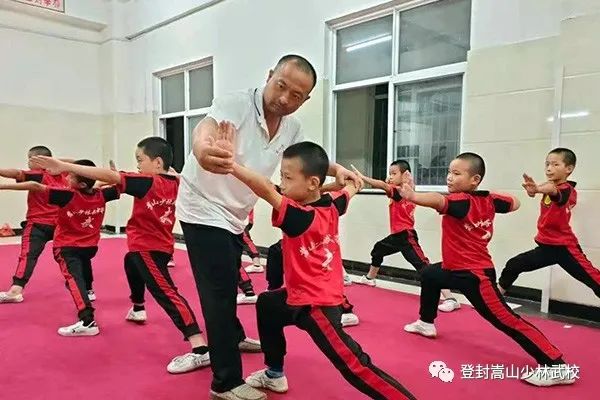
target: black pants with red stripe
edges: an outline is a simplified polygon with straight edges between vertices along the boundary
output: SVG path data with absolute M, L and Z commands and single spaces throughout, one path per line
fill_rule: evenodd
M 201 332 L 195 316 L 187 301 L 178 291 L 170 275 L 167 265 L 172 256 L 168 253 L 157 251 L 145 251 L 141 252 L 128 252 L 125 256 L 124 265 L 128 283 L 131 291 L 130 299 L 135 304 L 144 304 L 145 287 L 171 319 L 186 339 Z
M 21 249 L 15 274 L 13 277 L 13 285 L 25 287 L 32 275 L 40 255 L 44 249 L 47 242 L 53 239 L 55 225 L 49 225 L 36 223 L 26 222 L 23 227 L 23 232 L 21 242 Z
M 423 322 L 433 323 L 437 315 L 437 309 L 441 289 L 447 288 L 460 290 L 470 302 L 478 313 L 495 327 L 510 337 L 516 342 L 541 365 L 553 365 L 563 363 L 562 354 L 537 328 L 512 310 L 497 289 L 495 269 L 450 271 L 442 268 L 441 263 L 436 263 L 425 268 L 421 273 L 420 318 Z
M 294 325 L 307 332 L 319 348 L 352 386 L 372 399 L 390 400 L 403 399 L 416 399 L 411 393 L 393 378 L 372 364 L 370 357 L 364 352 L 359 344 L 342 329 L 341 320 L 342 308 L 338 306 L 324 307 L 310 306 L 298 307 L 290 306 L 286 303 L 287 297 L 286 289 L 260 293 L 257 304 L 257 313 L 258 327 L 261 343 L 265 357 L 265 363 L 268 367 L 282 370 L 286 351 L 286 341 L 284 333 L 284 327 Z
M 404 230 L 390 235 L 375 244 L 371 254 L 371 265 L 375 267 L 381 267 L 384 257 L 390 255 L 401 252 L 403 256 L 417 271 L 421 271 L 425 266 L 429 265 L 429 261 L 418 242 L 418 237 L 415 230 Z
M 54 257 L 58 264 L 66 282 L 66 286 L 70 293 L 73 299 L 78 312 L 79 319 L 87 323 L 94 320 L 94 310 L 89 299 L 87 291 L 91 289 L 93 278 L 91 265 L 91 261 L 99 249 L 95 246 L 93 247 L 59 247 L 53 249 Z
M 181 222 L 191 266 L 199 294 L 202 311 L 204 316 L 210 354 L 213 377 L 211 389 L 217 392 L 225 392 L 243 384 L 241 356 L 238 343 L 247 337 L 236 314 L 237 306 L 236 298 L 240 272 L 242 251 L 243 244 L 241 235 L 236 235 L 224 229 L 198 224 L 192 224 Z
M 522 253 L 510 259 L 507 263 L 500 276 L 499 283 L 503 289 L 508 290 L 513 284 L 521 273 L 534 271 L 550 265 L 558 264 L 570 275 L 593 290 L 597 297 L 600 297 L 600 271 L 594 267 L 587 258 L 578 244 L 563 246 L 540 244 L 535 249 Z
M 253 294 L 255 293 L 253 287 L 252 281 L 248 274 L 245 270 L 243 266 L 242 265 L 239 269 L 238 287 L 243 293 L 248 295 Z
M 246 226 L 246 227 L 243 233 L 243 237 L 244 245 L 243 252 L 250 256 L 252 258 L 256 258 L 260 255 L 250 235 L 250 231 L 252 228 L 253 224 L 251 223 Z

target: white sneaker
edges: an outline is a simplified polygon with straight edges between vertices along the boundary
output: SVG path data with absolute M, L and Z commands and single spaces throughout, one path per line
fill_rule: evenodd
M 62 327 L 58 329 L 58 334 L 62 336 L 68 337 L 85 336 L 94 336 L 99 334 L 99 329 L 96 323 L 93 322 L 87 326 L 84 325 L 83 321 L 79 321 L 71 326 Z
M 438 305 L 438 310 L 444 312 L 452 312 L 452 311 L 460 309 L 461 305 L 460 304 L 457 300 L 453 299 L 447 299 Z
M 344 278 L 344 286 L 348 286 L 352 285 L 353 282 L 350 276 L 346 274 L 345 273 L 343 280 Z
M 353 313 L 343 313 L 341 317 L 341 323 L 343 327 L 346 327 L 355 326 L 359 324 L 359 320 L 358 316 Z
M 176 357 L 171 360 L 167 367 L 167 371 L 172 374 L 177 374 L 189 372 L 197 369 L 205 367 L 210 365 L 210 357 L 208 352 L 204 354 L 188 353 L 181 356 Z
M 365 285 L 373 287 L 377 286 L 376 285 L 376 279 L 371 279 L 369 278 L 365 275 L 364 275 L 356 282 L 359 284 Z
M 261 344 L 259 340 L 249 338 L 245 338 L 245 339 L 240 342 L 239 342 L 238 346 L 241 352 L 252 353 L 258 353 L 262 352 Z
M 257 371 L 253 373 L 248 377 L 245 380 L 247 384 L 255 388 L 262 388 L 270 390 L 277 393 L 284 393 L 288 391 L 288 385 L 287 378 L 284 376 L 277 378 L 271 378 L 266 375 L 266 371 L 264 368 L 263 370 Z
M 145 310 L 135 311 L 134 311 L 133 307 L 131 307 L 128 312 L 127 317 L 126 315 L 126 320 L 129 321 L 137 323 L 145 323 L 147 320 L 147 314 Z
M 96 299 L 95 291 L 93 290 L 88 290 L 87 292 L 89 300 L 91 301 L 95 301 Z
M 267 398 L 266 394 L 254 388 L 247 384 L 243 384 L 226 392 L 219 393 L 212 390 L 210 392 L 210 399 L 213 400 L 266 400 Z
M 12 295 L 9 294 L 9 292 L 0 292 L 0 303 L 19 303 L 24 301 L 24 298 L 22 294 Z
M 172 268 L 176 266 L 175 262 L 173 258 L 172 258 L 168 261 L 167 266 L 167 267 Z
M 243 293 L 241 293 L 237 295 L 237 303 L 238 305 L 251 304 L 256 304 L 258 297 L 257 295 L 252 296 L 248 296 Z
M 247 273 L 260 273 L 264 272 L 264 267 L 260 265 L 250 264 L 252 265 L 249 265 L 244 268 Z
M 411 324 L 405 325 L 404 330 L 410 333 L 416 333 L 426 337 L 434 338 L 437 334 L 436 329 L 434 324 L 424 322 L 419 319 Z
M 545 387 L 557 385 L 569 385 L 575 383 L 575 378 L 571 373 L 570 369 L 565 365 L 558 365 L 554 366 L 539 366 L 533 370 L 524 373 L 521 377 L 521 379 L 528 383 L 536 386 Z

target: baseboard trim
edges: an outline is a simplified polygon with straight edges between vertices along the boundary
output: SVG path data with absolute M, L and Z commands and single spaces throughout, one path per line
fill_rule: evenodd
M 549 313 L 556 314 L 596 322 L 600 322 L 600 307 L 596 307 L 574 303 L 550 299 L 549 304 Z
M 112 233 L 115 234 L 116 232 L 116 227 L 112 225 L 103 225 L 101 229 L 108 233 Z M 121 234 L 127 233 L 126 232 L 126 228 L 124 227 L 120 227 L 119 232 Z

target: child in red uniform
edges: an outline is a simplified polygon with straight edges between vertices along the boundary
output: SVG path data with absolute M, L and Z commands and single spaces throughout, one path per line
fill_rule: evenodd
M 283 372 L 285 345 L 284 326 L 295 325 L 308 332 L 316 344 L 348 381 L 357 389 L 374 399 L 415 399 L 410 393 L 391 377 L 373 365 L 370 358 L 352 338 L 341 327 L 341 305 L 343 301 L 343 271 L 338 238 L 338 219 L 346 210 L 349 199 L 359 190 L 353 184 L 336 193 L 321 195 L 320 189 L 329 166 L 329 160 L 324 150 L 316 144 L 302 141 L 289 147 L 284 151 L 281 169 L 281 195 L 268 179 L 234 163 L 233 174 L 273 207 L 273 225 L 283 230 L 284 278 L 287 286 L 280 290 L 261 293 L 257 305 L 257 316 L 259 333 L 268 369 L 255 372 L 245 380 L 250 386 L 268 389 L 277 392 L 286 392 L 289 388 Z M 220 134 L 226 138 L 216 141 L 232 141 L 233 126 L 223 121 L 220 125 Z
M 53 239 L 59 207 L 47 203 L 42 192 L 29 191 L 27 198 L 27 211 L 21 239 L 21 249 L 16 270 L 13 279 L 13 284 L 7 292 L 0 292 L 0 303 L 19 303 L 24 300 L 23 292 L 33 273 L 39 257 L 44 249 L 47 242 Z M 0 176 L 13 179 L 19 182 L 38 182 L 49 186 L 66 187 L 67 183 L 63 175 L 52 175 L 41 169 L 33 169 L 30 161 L 32 157 L 39 155 L 52 156 L 51 150 L 44 146 L 34 146 L 28 152 L 28 164 L 29 170 L 7 169 L 0 169 Z
M 117 172 L 111 169 L 93 168 L 76 166 L 48 158 L 38 158 L 39 164 L 50 171 L 70 171 L 106 182 L 116 184 L 120 192 L 128 194 L 134 197 L 132 214 L 127 224 L 127 239 L 129 252 L 125 256 L 124 265 L 131 293 L 132 306 L 127 313 L 126 320 L 137 323 L 145 323 L 147 318 L 144 295 L 146 288 L 169 316 L 191 346 L 191 352 L 173 359 L 166 369 L 171 373 L 182 373 L 210 365 L 208 349 L 194 314 L 185 298 L 178 292 L 169 273 L 167 265 L 174 251 L 174 239 L 172 232 L 175 220 L 175 203 L 179 182 L 179 177 L 168 172 L 173 159 L 171 145 L 165 140 L 158 137 L 149 137 L 139 142 L 135 154 L 138 166 L 138 173 Z M 240 343 L 241 347 L 247 346 L 250 339 L 245 339 Z
M 13 184 L 0 185 L 1 190 L 28 190 L 43 194 L 46 203 L 59 207 L 56 229 L 53 242 L 53 248 L 54 257 L 60 268 L 78 311 L 79 321 L 72 325 L 60 328 L 57 332 L 63 336 L 94 336 L 100 332 L 94 318 L 94 309 L 91 304 L 88 293 L 92 278 L 91 267 L 91 261 L 97 252 L 101 228 L 107 202 L 118 199 L 119 195 L 115 187 L 106 187 L 102 189 L 94 189 L 95 180 L 70 173 L 67 179 L 70 188 L 53 187 L 33 181 Z M 88 160 L 78 160 L 73 164 L 91 166 L 95 164 Z
M 549 181 L 538 185 L 531 177 L 524 175 L 525 181 L 523 185 L 530 197 L 534 197 L 538 193 L 542 194 L 540 206 L 540 214 L 537 225 L 538 232 L 535 238 L 536 248 L 518 255 L 508 261 L 500 276 L 499 285 L 502 293 L 509 289 L 521 273 L 532 271 L 551 265 L 558 264 L 569 274 L 593 290 L 596 296 L 600 297 L 600 271 L 594 267 L 583 252 L 575 235 L 570 225 L 571 213 L 577 202 L 576 183 L 568 180 L 576 165 L 576 156 L 571 150 L 564 148 L 556 148 L 547 155 L 546 162 L 546 176 Z
M 447 179 L 449 195 L 444 195 L 437 193 L 415 193 L 409 185 L 404 184 L 399 192 L 403 198 L 418 205 L 432 208 L 443 214 L 442 225 L 442 262 L 424 268 L 421 274 L 420 319 L 404 327 L 405 331 L 420 334 L 427 337 L 435 337 L 437 333 L 434 324 L 437 313 L 437 305 L 441 288 L 459 289 L 471 303 L 477 312 L 494 326 L 513 339 L 540 364 L 564 366 L 561 352 L 536 328 L 513 311 L 506 303 L 496 287 L 496 273 L 487 246 L 492 237 L 495 214 L 512 212 L 518 209 L 520 205 L 518 199 L 510 195 L 477 190 L 485 174 L 485 163 L 479 155 L 472 153 L 463 153 L 451 162 Z M 530 376 L 522 376 L 528 383 L 545 386 L 574 383 L 566 376 L 555 379 L 548 374 L 539 373 L 543 370 L 539 368 Z
M 401 252 L 405 259 L 420 273 L 426 266 L 430 264 L 429 260 L 425 255 L 418 241 L 417 233 L 414 228 L 415 221 L 414 216 L 416 206 L 412 203 L 405 200 L 399 193 L 399 187 L 406 183 L 414 188 L 409 162 L 402 160 L 396 160 L 389 166 L 389 175 L 386 182 L 367 177 L 355 170 L 366 182 L 375 188 L 382 189 L 390 199 L 389 206 L 390 229 L 391 234 L 375 244 L 371 254 L 372 260 L 369 272 L 361 277 L 357 283 L 372 286 L 376 286 L 376 278 L 384 258 L 386 256 Z M 442 289 L 443 302 L 438 307 L 439 311 L 449 312 L 459 309 L 460 304 L 448 289 Z

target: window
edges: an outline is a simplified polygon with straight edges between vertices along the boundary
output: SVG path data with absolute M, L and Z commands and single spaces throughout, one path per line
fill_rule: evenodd
M 353 165 L 367 174 L 380 179 L 387 177 L 387 167 L 395 159 L 405 159 L 410 163 L 417 186 L 445 186 L 447 164 L 460 150 L 463 80 L 470 41 L 471 0 L 423 0 L 381 11 L 376 16 L 363 15 L 360 21 L 344 21 L 331 25 L 334 48 L 332 68 L 334 84 L 332 88 L 332 144 L 336 162 L 346 166 Z
M 155 74 L 160 80 L 160 108 L 159 123 L 161 134 L 173 147 L 174 160 L 173 167 L 180 173 L 187 156 L 192 149 L 193 137 L 192 133 L 196 126 L 206 115 L 213 99 L 213 75 L 212 58 L 159 72 Z

